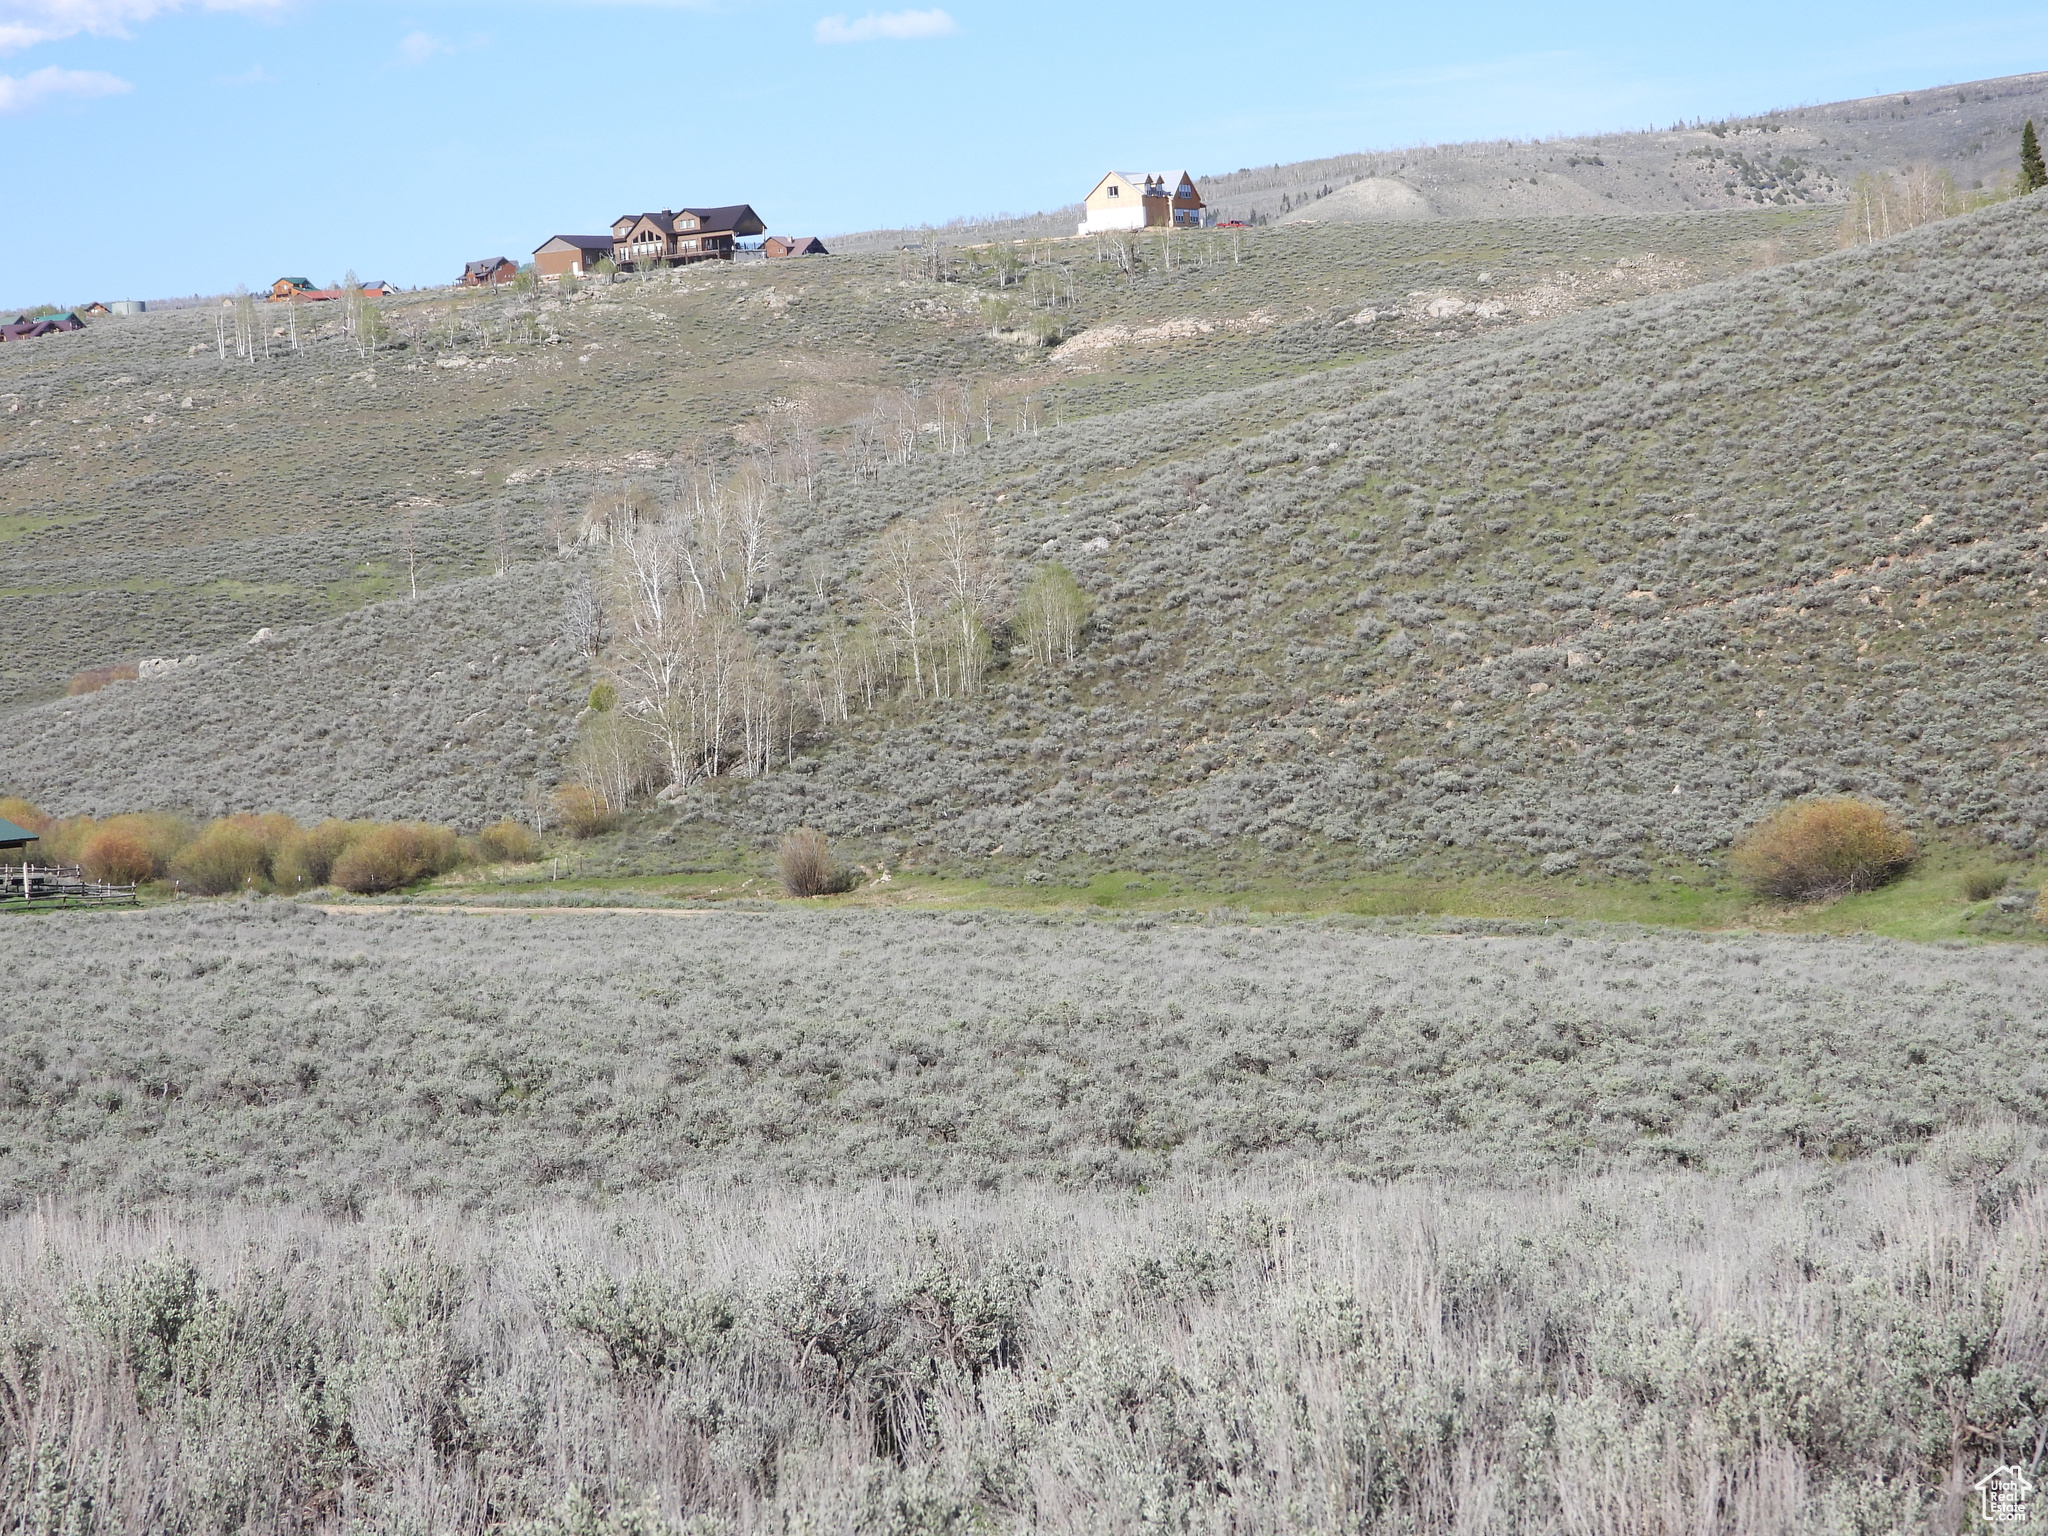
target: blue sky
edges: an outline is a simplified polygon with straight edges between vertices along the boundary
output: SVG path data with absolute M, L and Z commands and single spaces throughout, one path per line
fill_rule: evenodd
M 407 286 L 450 280 L 465 259 L 503 253 L 522 260 L 549 234 L 601 230 L 620 212 L 692 203 L 753 202 L 775 232 L 825 233 L 1075 202 L 1106 166 L 1186 166 L 1199 172 L 1419 142 L 1631 128 L 2048 68 L 2048 8 L 1876 3 L 1667 5 L 1369 4 L 923 0 L 882 10 L 805 0 L 0 0 L 0 144 L 15 187 L 0 245 L 0 295 L 15 303 L 220 291 L 290 273 L 327 281 L 346 268 Z

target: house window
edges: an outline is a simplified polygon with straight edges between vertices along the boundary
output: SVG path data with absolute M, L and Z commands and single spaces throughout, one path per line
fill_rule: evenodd
M 1118 187 L 1113 185 L 1107 188 L 1107 194 L 1110 198 L 1120 196 Z

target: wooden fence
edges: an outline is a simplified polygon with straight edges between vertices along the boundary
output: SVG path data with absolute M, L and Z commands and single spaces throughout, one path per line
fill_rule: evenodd
M 136 887 L 88 880 L 78 866 L 42 866 L 25 864 L 0 866 L 0 909 L 45 905 L 87 905 L 132 904 L 138 900 Z

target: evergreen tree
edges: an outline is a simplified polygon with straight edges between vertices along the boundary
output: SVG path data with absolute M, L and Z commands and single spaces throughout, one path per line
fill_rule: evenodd
M 2033 122 L 2029 118 L 2023 129 L 2020 154 L 2020 189 L 2023 194 L 2034 192 L 2048 185 L 2048 165 L 2045 165 Z

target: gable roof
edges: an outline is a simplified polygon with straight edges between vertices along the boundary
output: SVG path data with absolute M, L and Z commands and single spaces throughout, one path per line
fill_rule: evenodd
M 717 233 L 754 234 L 763 232 L 766 227 L 749 204 L 713 207 L 689 207 L 677 211 L 697 217 L 701 232 Z
M 628 235 L 643 224 L 649 224 L 665 235 L 673 234 L 675 213 L 672 209 L 655 212 L 623 215 L 612 224 L 615 231 L 622 225 L 629 225 Z
M 465 274 L 473 273 L 480 276 L 487 275 L 503 266 L 516 266 L 509 258 L 501 256 L 466 262 L 464 268 Z
M 535 250 L 535 254 L 558 246 L 585 251 L 600 250 L 609 253 L 613 243 L 612 235 L 570 235 L 565 234 L 552 237 Z
M 0 847 L 23 847 L 29 842 L 40 840 L 39 835 L 8 820 L 0 817 Z

